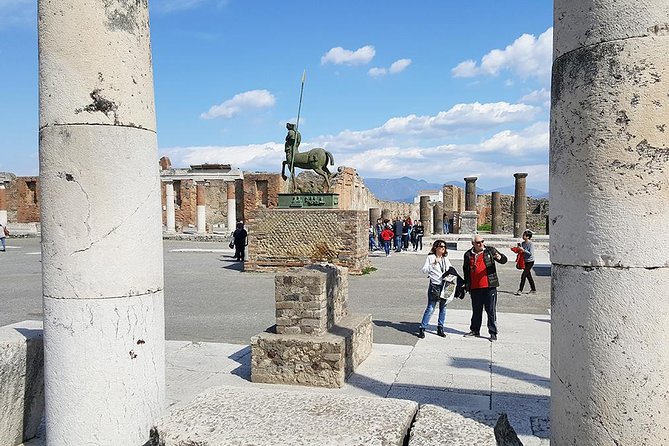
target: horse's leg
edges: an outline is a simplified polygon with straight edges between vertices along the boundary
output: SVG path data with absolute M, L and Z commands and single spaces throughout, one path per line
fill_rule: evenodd
M 282 163 L 282 170 L 281 175 L 283 180 L 285 181 L 287 178 L 285 174 L 285 168 L 287 163 L 288 162 L 284 160 Z
M 329 175 L 324 172 L 321 168 L 314 168 L 314 172 L 323 177 L 324 181 L 323 185 L 324 189 L 324 192 L 329 192 L 330 188 Z

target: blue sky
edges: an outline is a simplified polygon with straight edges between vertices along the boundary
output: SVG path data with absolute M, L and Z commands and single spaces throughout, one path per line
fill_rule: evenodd
M 303 150 L 321 145 L 334 154 L 336 164 L 354 167 L 362 177 L 391 178 L 406 176 L 437 183 L 478 175 L 480 188 L 492 189 L 513 183 L 513 172 L 528 172 L 528 187 L 548 191 L 548 131 L 552 25 L 552 2 L 548 0 L 480 1 L 430 0 L 412 2 L 393 0 L 348 1 L 194 0 L 150 0 L 155 92 L 160 155 L 169 155 L 174 166 L 204 163 L 230 163 L 245 170 L 279 171 L 284 154 L 285 123 L 297 117 L 301 75 L 307 72 L 300 124 Z M 38 171 L 38 109 L 36 0 L 0 0 L 0 170 L 35 176 Z

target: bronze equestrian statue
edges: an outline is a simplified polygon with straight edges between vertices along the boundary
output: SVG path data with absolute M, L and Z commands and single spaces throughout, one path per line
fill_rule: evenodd
M 282 164 L 282 178 L 286 181 L 285 168 L 287 164 L 289 167 L 293 185 L 293 191 L 295 191 L 295 177 L 294 168 L 296 167 L 307 170 L 312 170 L 319 175 L 324 178 L 324 192 L 329 192 L 330 186 L 331 173 L 328 169 L 327 165 L 334 165 L 334 159 L 331 153 L 322 148 L 316 148 L 312 149 L 307 152 L 301 153 L 298 150 L 301 140 L 301 134 L 296 130 L 295 125 L 287 122 L 286 126 L 288 133 L 286 137 L 285 147 L 286 159 Z

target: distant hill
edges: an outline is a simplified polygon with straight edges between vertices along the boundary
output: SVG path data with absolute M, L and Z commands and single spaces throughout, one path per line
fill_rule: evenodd
M 424 180 L 417 180 L 406 176 L 399 178 L 392 179 L 372 178 L 365 178 L 363 179 L 366 186 L 376 197 L 382 200 L 404 202 L 413 202 L 415 196 L 422 190 L 441 189 L 444 184 L 449 185 L 454 185 L 464 189 L 464 182 L 455 180 L 447 181 L 443 183 L 430 183 Z M 528 188 L 526 193 L 530 196 L 536 198 L 548 198 L 548 193 L 544 191 Z M 515 191 L 515 185 L 511 185 L 493 189 L 505 195 L 513 195 Z M 493 190 L 488 190 L 477 187 L 477 194 L 490 194 Z

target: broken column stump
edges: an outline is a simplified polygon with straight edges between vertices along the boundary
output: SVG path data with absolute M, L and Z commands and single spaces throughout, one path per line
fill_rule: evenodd
M 277 274 L 275 280 L 276 322 L 276 333 L 262 333 L 251 338 L 252 359 L 251 368 L 251 382 L 290 384 L 335 388 L 341 387 L 347 378 L 371 353 L 373 332 L 371 315 L 349 315 L 347 309 L 348 287 L 347 269 L 333 264 L 309 266 Z

